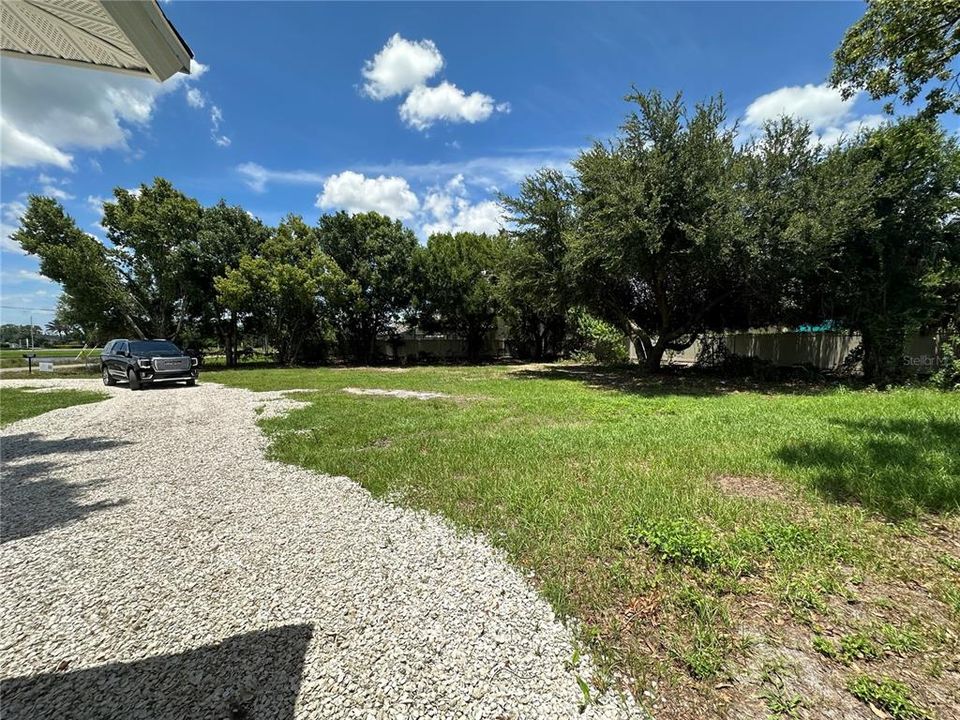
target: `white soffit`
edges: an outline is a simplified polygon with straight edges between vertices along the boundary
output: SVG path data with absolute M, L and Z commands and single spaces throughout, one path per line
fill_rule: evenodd
M 155 0 L 1 0 L 0 5 L 0 50 L 4 55 L 78 66 L 90 67 L 149 77 L 162 81 L 179 72 L 189 73 L 192 52 L 166 17 Z

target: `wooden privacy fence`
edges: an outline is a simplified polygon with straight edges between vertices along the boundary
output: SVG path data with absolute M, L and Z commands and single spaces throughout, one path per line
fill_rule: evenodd
M 860 346 L 860 335 L 835 332 L 744 332 L 709 336 L 708 343 L 721 339 L 729 352 L 733 354 L 757 358 L 779 366 L 809 365 L 824 370 L 836 370 L 852 352 Z M 914 336 L 908 338 L 904 349 L 904 363 L 918 372 L 931 372 L 935 370 L 941 355 L 939 338 L 931 336 Z M 696 362 L 703 346 L 702 341 L 697 341 L 689 348 L 681 352 L 669 353 L 664 361 L 676 364 L 692 364 Z M 631 360 L 636 354 L 631 346 Z

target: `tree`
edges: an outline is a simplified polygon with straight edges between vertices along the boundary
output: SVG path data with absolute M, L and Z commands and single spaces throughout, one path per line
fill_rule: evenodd
M 340 331 L 344 342 L 355 361 L 366 364 L 372 359 L 376 337 L 397 323 L 408 308 L 413 289 L 412 258 L 417 241 L 413 233 L 399 222 L 374 212 L 350 215 L 345 212 L 320 217 L 318 235 L 320 249 L 331 257 L 345 275 L 345 285 L 339 308 Z
M 195 247 L 200 224 L 201 207 L 197 201 L 176 190 L 168 180 L 156 178 L 152 186 L 142 185 L 134 192 L 119 187 L 114 190 L 115 202 L 105 202 L 103 224 L 113 248 L 109 251 L 138 316 L 137 327 L 149 337 L 177 338 L 188 318 L 188 285 L 186 269 L 191 249 Z
M 144 336 L 133 302 L 110 259 L 109 251 L 93 237 L 79 229 L 72 217 L 66 214 L 59 202 L 53 198 L 31 195 L 17 231 L 13 232 L 12 239 L 20 244 L 26 252 L 39 257 L 41 274 L 61 285 L 68 300 L 72 324 L 81 325 L 95 336 L 132 333 Z
M 454 234 L 445 233 L 432 235 L 425 246 L 417 249 L 414 266 L 419 281 L 415 303 L 421 326 L 463 336 L 466 341 L 468 359 L 475 362 L 480 358 L 483 339 L 495 326 L 499 304 L 496 289 L 496 274 L 502 252 L 502 242 L 497 238 L 482 234 L 462 232 Z
M 258 256 L 242 255 L 237 266 L 214 280 L 219 302 L 233 317 L 241 318 L 246 329 L 259 330 L 269 337 L 277 352 L 278 362 L 288 365 L 299 362 L 305 342 L 328 330 L 333 308 L 341 303 L 343 276 L 336 264 L 319 249 L 314 231 L 297 216 L 288 216 L 262 245 Z
M 524 354 L 528 353 L 536 360 L 559 354 L 566 334 L 566 319 L 573 297 L 573 288 L 567 266 L 567 241 L 575 226 L 574 199 L 575 185 L 558 170 L 544 169 L 522 180 L 516 197 L 501 195 L 500 202 L 510 214 L 510 218 L 516 229 L 508 233 L 508 240 L 499 274 L 499 287 L 506 318 L 511 328 L 511 334 Z
M 648 369 L 658 369 L 665 351 L 688 348 L 701 332 L 719 322 L 723 303 L 730 300 L 748 254 L 743 246 L 736 183 L 738 156 L 734 143 L 737 128 L 728 126 L 722 99 L 711 99 L 688 114 L 679 95 L 669 101 L 655 92 L 628 96 L 639 108 L 627 118 L 619 136 L 609 145 L 597 143 L 573 162 L 578 175 L 578 231 L 570 246 L 571 265 L 581 291 L 593 312 L 625 332 L 639 347 Z
M 270 229 L 239 206 L 228 206 L 222 199 L 218 204 L 203 211 L 195 243 L 186 245 L 184 252 L 188 313 L 203 333 L 215 333 L 223 346 L 228 368 L 237 365 L 238 319 L 236 312 L 223 307 L 216 289 L 215 279 L 225 275 L 229 268 L 238 268 L 242 255 L 255 256 L 270 235 Z
M 813 249 L 823 234 L 820 202 L 825 199 L 819 189 L 817 170 L 823 157 L 822 147 L 812 142 L 810 127 L 787 116 L 764 125 L 759 136 L 748 143 L 740 157 L 740 175 L 737 184 L 742 195 L 741 204 L 743 215 L 740 246 L 747 252 L 738 272 L 731 279 L 733 286 L 730 301 L 722 305 L 722 329 L 744 329 L 816 321 L 819 308 L 810 302 L 810 282 L 818 273 L 817 256 Z
M 954 313 L 956 266 L 960 253 L 960 149 L 955 138 L 947 135 L 934 119 L 920 116 L 865 133 L 830 151 L 821 167 L 818 180 L 824 197 L 821 213 L 828 230 L 820 252 L 823 316 L 862 334 L 864 377 L 882 387 L 900 376 L 905 335 L 948 322 Z
M 925 112 L 934 115 L 948 111 L 960 112 L 960 79 L 953 61 L 960 51 L 960 0 L 867 0 L 867 12 L 847 32 L 834 56 L 835 65 L 831 78 L 833 86 L 840 88 L 845 98 L 852 98 L 859 90 L 866 90 L 873 99 L 896 96 L 909 105 L 927 88 Z M 892 102 L 886 108 L 892 112 Z

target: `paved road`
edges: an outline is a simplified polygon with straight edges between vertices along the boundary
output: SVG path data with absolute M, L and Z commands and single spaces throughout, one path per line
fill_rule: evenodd
M 589 667 L 570 670 L 571 635 L 522 576 L 481 538 L 461 535 L 436 518 L 376 501 L 350 479 L 321 476 L 263 459 L 265 441 L 255 423 L 256 411 L 281 412 L 292 402 L 281 397 L 203 384 L 196 388 L 170 387 L 134 393 L 117 387 L 103 403 L 66 408 L 3 428 L 2 544 L 0 548 L 0 650 L 4 718 L 233 718 L 290 720 L 294 718 L 626 718 L 623 702 L 609 695 L 580 715 L 581 694 L 574 673 L 589 676 Z M 0 386 L 96 387 L 96 380 L 12 380 Z

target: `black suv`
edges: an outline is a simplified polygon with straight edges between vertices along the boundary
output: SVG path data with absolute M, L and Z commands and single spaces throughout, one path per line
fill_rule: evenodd
M 138 340 L 116 339 L 106 344 L 101 354 L 101 368 L 103 383 L 107 385 L 113 385 L 120 381 L 127 381 L 131 390 L 137 390 L 154 382 L 185 381 L 188 386 L 195 385 L 198 375 L 198 358 L 189 356 L 172 343 L 165 340 Z

